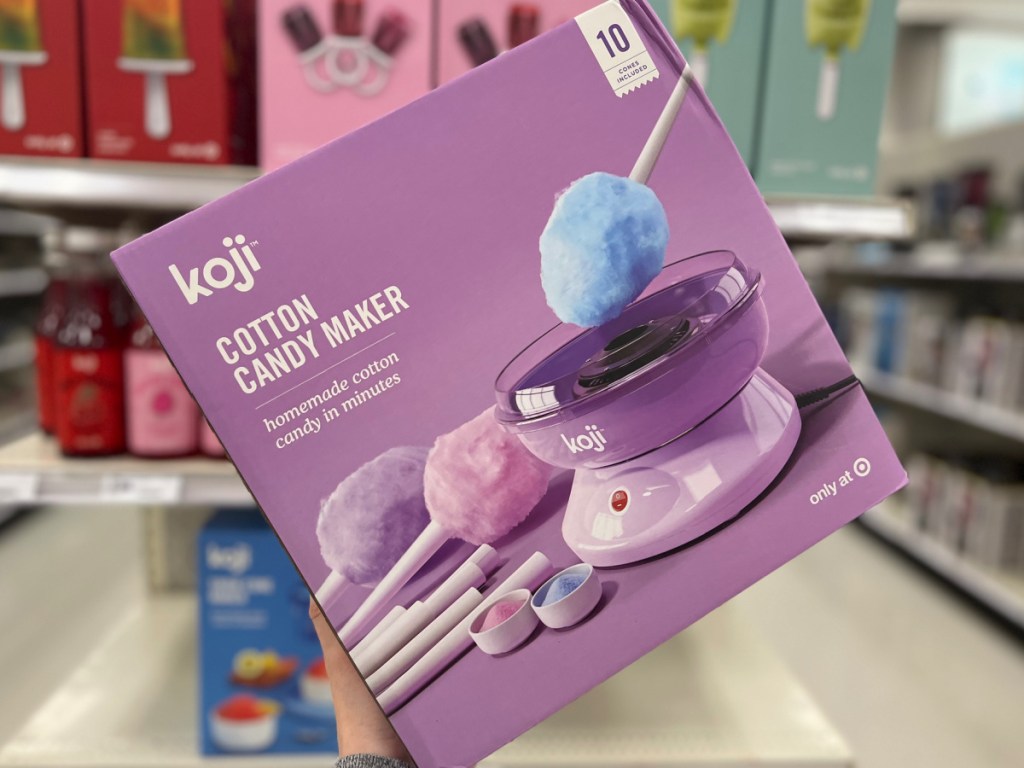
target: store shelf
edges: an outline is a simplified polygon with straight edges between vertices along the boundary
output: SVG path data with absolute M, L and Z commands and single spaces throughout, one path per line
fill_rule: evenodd
M 965 283 L 989 282 L 993 283 L 1024 282 L 1024 259 L 992 258 L 981 258 L 955 264 L 901 263 L 878 264 L 874 265 L 855 262 L 828 264 L 828 271 L 831 276 L 849 279 L 888 281 Z
M 481 768 L 563 767 L 643 765 L 652 768 L 682 766 L 801 768 L 843 768 L 853 765 L 848 748 L 778 658 L 751 631 L 734 606 L 724 607 L 481 763 Z M 323 766 L 329 763 L 327 756 L 294 758 L 268 757 L 203 759 L 197 754 L 196 603 L 191 596 L 161 596 L 131 608 L 78 669 L 52 695 L 0 752 L 0 766 L 141 768 L 222 765 L 237 768 L 272 766 Z
M 916 233 L 916 220 L 913 207 L 908 202 L 891 199 L 806 198 L 798 197 L 768 196 L 766 201 L 780 229 L 788 238 L 807 240 L 861 239 L 878 240 L 909 240 Z
M 1024 575 L 992 571 L 980 567 L 952 552 L 941 544 L 909 526 L 898 512 L 898 502 L 891 501 L 864 514 L 860 519 L 862 524 L 881 538 L 931 570 L 1019 629 L 1024 630 Z
M 897 15 L 900 22 L 904 24 L 937 25 L 1024 25 L 1024 5 L 1018 0 L 972 0 L 968 2 L 961 0 L 899 0 Z
M 1024 443 L 1024 415 L 993 405 L 942 390 L 934 386 L 917 382 L 898 376 L 877 371 L 857 371 L 861 382 L 868 393 L 898 404 L 923 411 L 991 433 L 1010 440 Z
M 24 207 L 92 209 L 102 208 L 179 211 L 191 210 L 224 195 L 257 176 L 259 170 L 249 167 L 185 165 L 77 160 L 15 160 L 6 157 L 0 164 L 0 202 Z
M 38 267 L 25 267 L 21 268 L 0 270 L 0 298 L 12 298 L 24 296 L 32 296 L 40 294 L 49 282 L 45 271 Z
M 144 460 L 125 456 L 89 459 L 70 459 L 61 455 L 55 441 L 37 432 L 0 447 L 0 503 L 41 504 L 155 504 L 166 505 L 185 504 L 235 506 L 252 505 L 252 499 L 231 463 L 225 460 L 198 458 L 175 460 Z
M 259 175 L 257 167 L 207 166 L 77 160 L 14 160 L 7 158 L 0 162 L 0 202 L 27 207 L 54 208 L 112 208 L 179 211 L 192 209 L 230 192 Z M 822 199 L 772 196 L 767 203 L 785 235 L 800 238 L 906 239 L 914 234 L 914 220 L 911 206 L 894 200 Z
M 26 367 L 34 361 L 34 344 L 31 338 L 25 339 L 24 338 L 0 343 L 0 374 Z

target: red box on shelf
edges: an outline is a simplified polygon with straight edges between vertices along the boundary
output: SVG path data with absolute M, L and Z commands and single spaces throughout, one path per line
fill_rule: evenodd
M 255 157 L 255 25 L 254 0 L 84 0 L 84 35 L 88 137 L 88 154 L 94 158 L 215 164 L 253 164 Z
M 0 4 L 0 69 L 3 73 L 0 100 L 0 154 L 63 156 L 81 156 L 83 152 L 83 128 L 80 74 L 81 52 L 79 37 L 79 3 L 66 0 L 6 0 Z

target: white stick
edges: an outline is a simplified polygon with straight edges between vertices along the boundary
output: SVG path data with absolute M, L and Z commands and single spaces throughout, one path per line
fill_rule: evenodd
M 834 117 L 837 104 L 840 75 L 839 58 L 827 53 L 823 60 L 819 74 L 819 78 L 816 111 L 817 117 L 822 121 L 829 121 Z
M 402 648 L 372 675 L 366 681 L 372 692 L 377 695 L 397 679 L 449 632 L 465 619 L 484 599 L 482 594 L 476 589 L 469 589 L 457 600 Z
M 147 135 L 151 138 L 157 140 L 165 140 L 170 134 L 172 128 L 170 102 L 167 82 L 165 74 L 158 72 L 147 72 L 145 76 L 145 127 Z
M 461 565 L 423 601 L 431 610 L 434 615 L 438 615 L 454 602 L 456 598 L 470 588 L 480 587 L 486 582 L 487 577 L 477 564 L 468 560 Z
M 397 594 L 416 574 L 423 566 L 451 537 L 448 531 L 432 520 L 341 629 L 338 634 L 343 644 L 347 646 L 360 639 L 380 613 L 385 610 Z
M 695 49 L 689 58 L 689 63 L 692 69 L 694 79 L 707 89 L 709 73 L 709 61 L 707 49 L 699 50 Z
M 351 587 L 352 583 L 344 576 L 332 570 L 323 583 L 316 591 L 316 599 L 325 611 Z
M 360 654 L 355 662 L 357 666 L 364 675 L 370 675 L 383 665 L 418 633 L 445 611 L 468 589 L 482 586 L 487 578 L 475 563 L 466 561 L 427 598 L 422 602 L 422 606 L 414 615 L 412 609 L 391 628 L 384 632 L 371 644 L 367 644 L 365 652 Z
M 382 633 L 372 645 L 367 645 L 365 651 L 352 660 L 364 677 L 372 674 L 403 646 L 424 628 L 434 618 L 424 603 L 417 601 L 387 629 Z
M 26 121 L 26 113 L 21 66 L 14 63 L 3 63 L 2 68 L 2 89 L 2 126 L 10 132 L 17 132 L 24 128 Z
M 550 560 L 542 553 L 536 552 L 521 566 L 500 584 L 490 590 L 482 603 L 427 652 L 393 684 L 378 697 L 378 702 L 386 714 L 390 715 L 418 692 L 440 672 L 472 645 L 468 630 L 476 618 L 503 596 L 516 589 L 535 589 L 553 574 L 553 569 Z
M 474 552 L 468 560 L 474 563 L 488 576 L 496 569 L 500 558 L 496 550 L 491 546 L 487 544 L 482 544 Z
M 694 77 L 691 67 L 687 65 L 684 69 L 663 110 L 656 123 L 652 132 L 638 158 L 629 178 L 639 183 L 646 184 L 655 166 Z
M 405 613 L 407 609 L 403 606 L 396 606 L 382 618 L 380 622 L 370 631 L 362 641 L 349 651 L 350 656 L 354 661 L 371 645 L 380 637 L 383 632 L 395 623 L 399 617 Z

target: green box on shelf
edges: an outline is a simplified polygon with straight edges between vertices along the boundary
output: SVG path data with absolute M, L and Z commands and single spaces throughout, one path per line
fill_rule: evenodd
M 748 166 L 753 166 L 756 143 L 760 84 L 769 14 L 769 0 L 650 0 L 652 6 L 672 33 L 687 61 L 693 67 L 744 160 Z
M 764 80 L 763 109 L 754 175 L 763 194 L 800 194 L 869 195 L 874 193 L 878 135 L 890 74 L 896 30 L 895 8 L 897 0 L 773 0 Z

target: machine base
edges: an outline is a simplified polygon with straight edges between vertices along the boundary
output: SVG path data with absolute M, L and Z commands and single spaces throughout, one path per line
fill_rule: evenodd
M 760 368 L 746 386 L 718 412 L 676 440 L 629 461 L 597 470 L 578 469 L 576 473 L 561 532 L 567 544 L 583 561 L 598 567 L 618 566 L 641 561 L 680 547 L 731 521 L 769 486 L 785 465 L 794 450 L 800 431 L 800 416 L 791 393 Z

